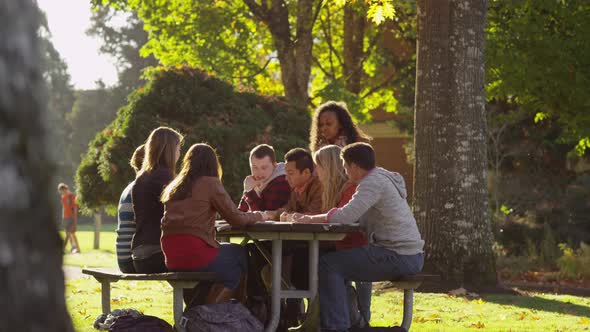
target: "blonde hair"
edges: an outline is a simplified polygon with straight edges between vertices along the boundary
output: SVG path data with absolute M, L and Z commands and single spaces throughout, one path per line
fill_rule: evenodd
M 321 167 L 323 171 L 323 176 L 319 178 L 323 188 L 322 195 L 322 211 L 326 212 L 338 205 L 342 195 L 342 190 L 348 179 L 340 158 L 341 148 L 335 145 L 327 145 L 316 151 L 313 156 L 314 162 Z
M 150 172 L 159 167 L 163 167 L 168 168 L 175 176 L 176 152 L 177 147 L 181 144 L 183 137 L 179 132 L 171 128 L 165 127 L 159 127 L 151 132 L 145 144 L 145 156 L 140 170 L 137 175 L 138 178 L 145 173 Z

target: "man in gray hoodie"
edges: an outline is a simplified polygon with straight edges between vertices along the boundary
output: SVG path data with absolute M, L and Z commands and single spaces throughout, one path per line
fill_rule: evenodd
M 319 288 L 322 331 L 346 331 L 350 326 L 347 295 L 345 280 L 362 281 L 379 281 L 390 280 L 399 275 L 414 274 L 421 271 L 423 264 L 423 241 L 419 233 L 416 222 L 407 201 L 407 192 L 403 178 L 399 173 L 391 172 L 375 166 L 375 154 L 373 149 L 368 143 L 354 143 L 343 148 L 341 155 L 347 175 L 351 181 L 358 184 L 356 191 L 349 203 L 341 208 L 335 208 L 323 215 L 309 216 L 298 215 L 293 218 L 299 222 L 323 222 L 347 224 L 359 223 L 369 242 L 367 246 L 349 250 L 332 252 L 321 257 L 319 264 Z

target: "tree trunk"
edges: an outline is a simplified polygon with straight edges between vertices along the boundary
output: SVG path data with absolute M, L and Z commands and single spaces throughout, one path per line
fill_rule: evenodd
M 269 28 L 276 48 L 281 70 L 281 78 L 285 91 L 285 95 L 290 102 L 301 105 L 307 105 L 309 98 L 308 88 L 311 70 L 313 41 L 312 31 L 314 22 L 314 0 L 297 0 L 297 7 L 295 35 L 293 40 L 289 18 L 288 7 L 284 0 L 271 0 L 269 8 L 266 0 L 259 4 L 254 0 L 243 0 L 253 14 Z
M 418 5 L 418 28 L 416 85 L 415 142 L 416 159 L 415 166 L 414 212 L 426 244 L 426 270 L 440 274 L 450 287 L 464 285 L 484 287 L 496 285 L 495 259 L 492 250 L 493 237 L 491 231 L 488 209 L 486 174 L 486 125 L 484 87 L 484 33 L 486 0 L 467 1 L 449 0 L 419 0 Z
M 41 62 L 37 38 L 40 15 L 35 3 L 30 0 L 0 0 L 0 119 L 0 182 L 4 188 L 0 192 L 0 308 L 2 314 L 1 331 L 74 331 L 67 311 L 64 294 L 64 275 L 62 269 L 62 242 L 58 233 L 49 198 L 50 191 L 58 195 L 50 182 L 52 167 L 47 158 L 46 137 L 42 121 L 46 107 L 43 78 L 39 66 Z
M 352 93 L 359 94 L 361 90 L 362 66 L 362 61 L 364 54 L 364 41 L 366 21 L 367 17 L 364 8 L 359 8 L 362 4 L 347 2 L 344 7 L 343 32 L 343 68 L 344 72 L 346 89 Z

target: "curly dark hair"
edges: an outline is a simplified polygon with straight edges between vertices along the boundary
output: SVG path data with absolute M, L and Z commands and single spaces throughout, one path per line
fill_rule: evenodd
M 319 119 L 322 113 L 327 112 L 334 112 L 336 115 L 341 128 L 340 136 L 346 136 L 346 145 L 361 141 L 368 142 L 371 138 L 367 135 L 352 121 L 352 117 L 345 102 L 328 101 L 317 108 L 314 114 L 310 130 L 310 143 L 309 147 L 312 153 L 316 151 L 321 147 L 320 145 L 321 137 L 319 133 Z

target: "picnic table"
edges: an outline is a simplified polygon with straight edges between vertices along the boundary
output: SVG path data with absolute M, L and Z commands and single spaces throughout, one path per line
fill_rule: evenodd
M 280 317 L 280 302 L 282 298 L 307 298 L 310 302 L 318 292 L 318 275 L 319 241 L 334 241 L 343 239 L 347 233 L 359 231 L 358 224 L 351 225 L 333 224 L 305 224 L 301 223 L 268 221 L 244 226 L 232 226 L 221 220 L 215 223 L 218 230 L 217 237 L 245 236 L 249 239 L 254 240 L 258 248 L 269 262 L 271 266 L 271 278 L 272 282 L 271 291 L 271 317 L 265 331 L 275 331 L 278 325 Z M 282 244 L 283 240 L 300 240 L 309 241 L 309 290 L 296 290 L 282 289 Z M 265 252 L 264 248 L 258 245 L 258 240 L 271 240 L 272 244 L 271 259 Z
M 343 239 L 347 233 L 359 231 L 358 224 L 349 225 L 337 224 L 309 224 L 269 221 L 240 226 L 231 225 L 222 220 L 216 222 L 217 234 L 218 238 L 244 237 L 248 240 L 253 240 L 271 265 L 271 318 L 265 330 L 274 332 L 278 326 L 280 315 L 280 301 L 284 298 L 307 298 L 311 301 L 317 293 L 318 285 L 319 241 L 335 241 Z M 110 284 L 119 280 L 165 280 L 173 287 L 173 308 L 175 325 L 179 323 L 183 312 L 182 289 L 192 288 L 201 281 L 209 281 L 214 280 L 214 273 L 192 272 L 172 272 L 153 274 L 126 274 L 108 269 L 83 269 L 83 273 L 95 277 L 102 285 L 102 311 L 107 314 L 110 310 Z M 282 242 L 291 240 L 309 241 L 309 290 L 298 290 L 282 289 Z M 424 275 L 415 275 L 411 276 L 403 276 L 390 280 L 394 287 L 404 290 L 403 315 L 402 325 L 408 332 L 412 321 L 413 292 L 422 282 Z M 258 245 L 258 240 L 272 240 L 272 253 L 265 255 L 264 248 Z

